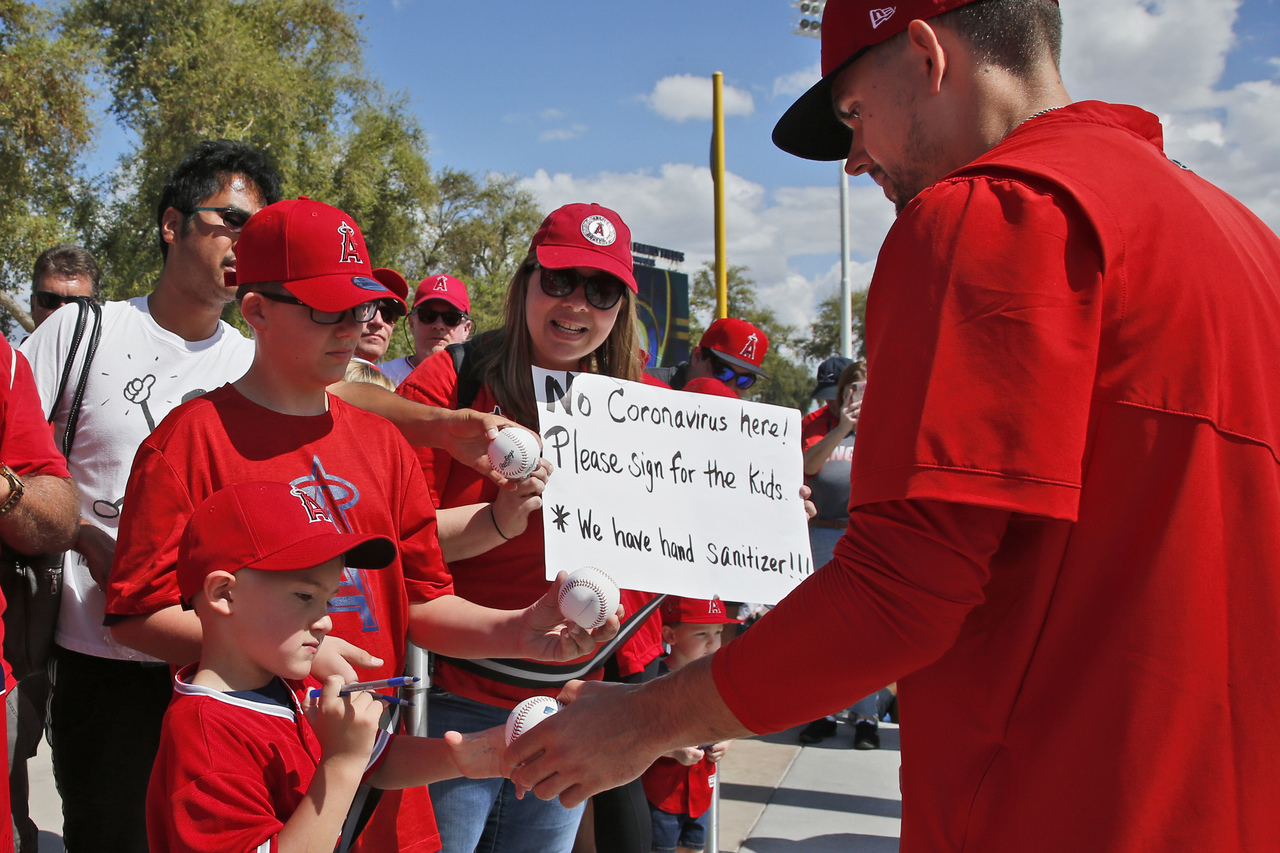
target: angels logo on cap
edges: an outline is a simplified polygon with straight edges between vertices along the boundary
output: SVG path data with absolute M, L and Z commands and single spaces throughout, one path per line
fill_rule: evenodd
M 597 214 L 585 218 L 581 225 L 581 230 L 584 237 L 599 246 L 608 246 L 613 244 L 617 238 L 616 228 L 606 217 Z
M 436 278 L 433 290 L 436 291 L 448 291 L 448 280 L 446 276 L 442 275 Z
M 334 523 L 332 518 L 326 508 L 318 502 L 307 492 L 296 487 L 291 487 L 290 493 L 299 499 L 308 515 L 310 523 L 323 522 Z
M 358 264 L 362 263 L 357 247 L 352 237 L 356 233 L 354 228 L 346 220 L 342 221 L 337 230 L 341 238 L 341 254 L 340 261 L 344 263 L 354 263 Z
M 748 338 L 740 352 L 740 356 L 753 362 L 757 361 L 756 356 L 756 349 L 758 342 L 758 335 L 753 332 Z

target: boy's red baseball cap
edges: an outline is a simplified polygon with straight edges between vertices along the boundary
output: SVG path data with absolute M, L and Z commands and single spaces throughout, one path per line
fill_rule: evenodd
M 408 297 L 409 289 L 407 281 L 402 274 L 392 268 L 373 268 L 372 277 L 381 283 L 393 294 L 395 300 L 400 306 L 402 315 L 408 311 Z
M 785 152 L 807 159 L 831 161 L 843 159 L 849 154 L 853 131 L 836 118 L 831 99 L 832 84 L 836 75 L 859 58 L 870 48 L 907 29 L 911 21 L 927 19 L 967 4 L 975 0 L 827 0 L 823 10 L 821 25 L 821 67 L 822 79 L 797 100 L 778 121 L 772 135 L 773 143 Z
M 346 567 L 377 570 L 391 564 L 398 551 L 393 540 L 377 534 L 341 533 L 333 520 L 333 511 L 327 503 L 317 499 L 313 490 L 277 482 L 246 482 L 225 487 L 213 493 L 196 508 L 185 529 L 180 544 L 177 563 L 177 579 L 181 598 L 187 602 L 201 589 L 205 578 L 213 571 L 235 572 L 245 567 L 263 571 L 291 571 L 319 565 L 344 554 Z
M 255 213 L 242 229 L 236 248 L 236 284 L 242 297 L 249 285 L 280 281 L 290 293 L 310 307 L 327 312 L 344 311 L 362 303 L 383 299 L 398 299 L 397 295 L 374 276 L 363 236 L 352 217 L 332 206 L 301 197 L 274 203 Z
M 769 378 L 760 368 L 768 347 L 769 340 L 764 332 L 746 320 L 738 318 L 722 318 L 714 321 L 703 334 L 698 346 L 713 350 L 717 356 L 732 366 L 755 373 L 764 378 Z
M 422 279 L 418 286 L 413 304 L 415 309 L 424 302 L 433 299 L 440 299 L 452 305 L 463 312 L 469 314 L 471 305 L 467 288 L 464 282 L 452 276 L 441 274 Z
M 612 210 L 596 204 L 575 203 L 564 206 L 549 214 L 533 237 L 531 245 L 541 266 L 551 269 L 586 267 L 598 269 L 616 277 L 625 282 L 633 293 L 639 291 L 633 272 L 633 258 L 631 252 L 631 232 L 618 214 Z
M 708 600 L 687 598 L 676 596 L 667 596 L 661 607 L 662 620 L 664 624 L 696 623 L 701 624 L 723 624 L 740 623 L 740 620 L 729 617 L 726 605 L 718 597 Z

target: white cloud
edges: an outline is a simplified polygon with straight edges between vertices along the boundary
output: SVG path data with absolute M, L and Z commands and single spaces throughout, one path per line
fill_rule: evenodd
M 565 118 L 565 113 L 557 108 L 550 108 L 545 110 L 544 110 L 539 114 L 541 119 L 548 121 L 553 121 Z
M 581 135 L 588 129 L 585 125 L 575 124 L 567 128 L 548 129 L 539 134 L 538 140 L 543 142 L 552 141 L 563 141 L 573 139 Z
M 776 78 L 774 82 L 772 93 L 773 97 L 784 95 L 797 96 L 805 92 L 821 79 L 820 63 L 815 63 L 811 67 L 790 73 Z
M 659 80 L 650 94 L 640 97 L 655 113 L 670 121 L 683 122 L 693 119 L 708 120 L 712 117 L 713 91 L 711 78 L 684 74 L 665 77 Z M 725 84 L 721 87 L 724 115 L 751 115 L 754 111 L 754 100 L 750 92 Z
M 729 263 L 745 265 L 758 284 L 762 301 L 776 309 L 782 321 L 803 327 L 812 321 L 816 304 L 839 286 L 839 232 L 838 193 L 833 179 L 831 187 L 788 187 L 769 193 L 765 188 L 730 172 L 725 178 L 727 253 Z M 605 173 L 587 177 L 540 171 L 523 182 L 547 211 L 571 202 L 596 202 L 617 210 L 631 228 L 635 240 L 685 252 L 684 271 L 692 274 L 703 262 L 714 259 L 713 188 L 709 169 L 688 164 L 666 164 L 655 172 Z M 856 260 L 850 274 L 856 287 L 868 283 L 876 252 L 893 218 L 893 209 L 877 187 L 852 186 L 850 196 L 852 251 Z M 796 269 L 793 261 L 816 255 L 834 257 L 833 265 L 807 277 Z

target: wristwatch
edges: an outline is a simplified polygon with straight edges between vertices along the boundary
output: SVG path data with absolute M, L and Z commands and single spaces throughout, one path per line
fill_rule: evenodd
M 7 480 L 10 488 L 10 493 L 8 497 L 0 506 L 0 515 L 7 513 L 18 503 L 25 491 L 25 484 L 7 464 L 0 463 L 0 476 Z

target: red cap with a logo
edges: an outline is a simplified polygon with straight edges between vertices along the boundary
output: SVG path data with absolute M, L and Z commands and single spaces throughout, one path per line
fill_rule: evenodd
M 831 98 L 833 80 L 837 74 L 872 47 L 907 29 L 911 21 L 927 19 L 967 4 L 975 0 L 827 0 L 823 9 L 821 25 L 821 79 L 792 105 L 776 124 L 772 137 L 775 144 L 784 151 L 805 159 L 833 161 L 842 159 L 849 154 L 853 131 L 836 118 Z
M 381 299 L 395 299 L 397 295 L 375 278 L 363 236 L 352 217 L 332 206 L 301 197 L 267 206 L 253 215 L 242 229 L 236 248 L 236 280 L 241 296 L 248 285 L 279 281 L 293 295 L 310 307 L 326 312 L 343 311 L 363 303 Z
M 764 332 L 746 320 L 738 318 L 722 318 L 713 322 L 703 334 L 699 346 L 714 351 L 717 356 L 732 366 L 755 373 L 767 379 L 768 377 L 760 368 L 768 348 L 768 337 Z
M 535 249 L 538 263 L 545 268 L 560 269 L 579 267 L 595 268 L 614 276 L 626 283 L 632 292 L 639 292 L 634 276 L 630 229 L 615 212 L 597 204 L 574 203 L 561 207 L 547 217 L 533 237 L 531 247 Z
M 381 283 L 390 291 L 401 308 L 401 316 L 408 311 L 408 284 L 405 278 L 396 270 L 389 268 L 373 268 L 372 277 Z
M 334 514 L 339 512 L 323 487 L 293 486 L 277 482 L 245 482 L 219 489 L 199 505 L 193 513 L 182 536 L 177 561 L 177 579 L 181 597 L 187 602 L 201 589 L 205 578 L 213 571 L 235 572 L 245 567 L 263 571 L 289 571 L 310 568 L 344 554 L 346 567 L 377 570 L 392 563 L 398 551 L 393 540 L 376 534 L 342 533 L 335 523 Z
M 667 596 L 661 607 L 663 624 L 695 623 L 700 624 L 723 624 L 738 623 L 742 621 L 729 616 L 727 607 L 723 601 L 717 597 L 709 600 L 686 598 L 675 596 Z
M 415 309 L 420 305 L 428 300 L 437 299 L 443 300 L 463 312 L 469 314 L 471 303 L 465 283 L 454 277 L 443 274 L 426 277 L 418 285 L 413 305 Z

